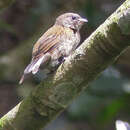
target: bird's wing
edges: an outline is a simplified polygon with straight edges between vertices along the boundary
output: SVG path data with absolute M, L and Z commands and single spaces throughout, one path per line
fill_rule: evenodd
M 57 46 L 61 41 L 60 42 L 60 37 L 64 34 L 64 30 L 63 27 L 59 26 L 54 25 L 56 26 L 51 27 L 47 32 L 43 34 L 39 40 L 38 40 L 34 46 L 32 54 L 32 59 L 37 59 L 37 58 L 42 56 L 47 53 L 53 50 L 53 48 L 57 47 Z

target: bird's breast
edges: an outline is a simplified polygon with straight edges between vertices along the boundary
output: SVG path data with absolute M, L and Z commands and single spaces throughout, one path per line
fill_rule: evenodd
M 59 47 L 59 51 L 61 51 L 62 52 L 63 50 L 63 55 L 68 56 L 73 52 L 71 51 L 74 51 L 79 43 L 80 41 L 80 37 L 79 33 L 76 33 L 72 32 L 67 34 L 67 31 L 64 38 L 61 39 L 63 40 L 60 45 Z
M 51 57 L 52 61 L 55 61 L 61 57 L 66 57 L 70 55 L 76 48 L 78 45 L 80 41 L 80 37 L 79 32 L 74 33 L 74 31 L 72 30 L 66 29 L 68 30 L 64 31 L 64 34 L 59 37 L 59 43 L 57 47 L 56 47 L 54 52 L 53 50 L 52 59 Z
M 66 30 L 65 34 L 60 37 L 58 46 L 56 47 L 51 56 L 51 66 L 57 66 L 59 63 L 60 65 L 60 63 L 59 59 L 62 58 L 69 56 L 76 48 L 78 45 L 80 41 L 80 36 L 78 32 L 75 33 L 71 31 L 72 32 L 67 32 Z

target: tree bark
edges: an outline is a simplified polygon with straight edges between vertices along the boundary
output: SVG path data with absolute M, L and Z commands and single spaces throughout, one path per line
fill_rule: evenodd
M 36 86 L 29 96 L 25 99 L 9 112 L 4 116 L 0 120 L 0 130 L 39 130 L 45 127 L 48 123 L 59 115 L 72 101 L 75 98 L 85 89 L 87 88 L 88 84 L 92 82 L 101 72 L 115 61 L 119 56 L 130 44 L 130 1 L 126 0 L 99 28 L 87 39 L 83 43 L 74 53 L 73 55 L 69 56 L 66 60 L 58 69 L 54 75 L 50 77 L 45 81 L 43 81 L 40 85 Z

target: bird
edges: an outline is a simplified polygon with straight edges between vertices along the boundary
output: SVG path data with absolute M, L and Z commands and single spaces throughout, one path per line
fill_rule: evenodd
M 55 64 L 60 64 L 60 62 L 65 60 L 66 58 L 67 57 L 72 54 L 73 51 L 77 49 L 76 48 L 80 42 L 80 33 L 79 31 L 83 24 L 89 21 L 87 19 L 82 17 L 78 14 L 69 12 L 70 13 L 66 13 L 62 14 L 56 18 L 56 20 L 53 26 L 48 29 L 37 41 L 34 46 L 32 52 L 32 59 L 30 63 L 25 69 L 23 74 L 19 82 L 19 84 L 22 84 L 26 75 L 30 73 L 31 73 L 34 75 L 38 72 L 41 65 L 44 65 L 45 69 L 48 63 L 49 64 L 53 66 L 55 66 Z

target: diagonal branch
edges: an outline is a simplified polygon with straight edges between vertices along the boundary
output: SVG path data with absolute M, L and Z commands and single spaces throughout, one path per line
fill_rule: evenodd
M 39 130 L 44 127 L 52 120 L 64 110 L 72 101 L 76 97 L 85 89 L 87 88 L 88 84 L 92 82 L 101 72 L 115 61 L 118 57 L 130 44 L 130 1 L 126 0 L 99 28 L 86 40 L 83 43 L 75 52 L 75 53 L 66 60 L 58 69 L 55 75 L 42 82 L 39 86 L 35 87 L 31 94 L 19 104 L 3 117 L 1 118 L 0 123 L 0 128 L 3 130 Z

